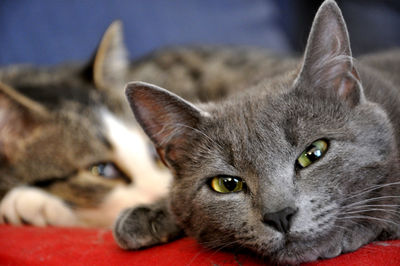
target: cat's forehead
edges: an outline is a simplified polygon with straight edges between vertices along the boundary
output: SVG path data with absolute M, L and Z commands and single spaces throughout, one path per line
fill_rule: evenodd
M 32 100 L 44 105 L 51 109 L 58 108 L 64 101 L 73 101 L 81 104 L 82 105 L 88 105 L 93 97 L 91 94 L 95 93 L 94 87 L 89 81 L 85 79 L 84 73 L 82 73 L 82 66 L 73 64 L 54 67 L 36 67 L 24 65 L 18 67 L 18 65 L 0 69 L 0 82 L 6 84 Z
M 280 146 L 284 143 L 294 146 L 304 145 L 304 142 L 311 142 L 332 129 L 342 128 L 347 120 L 347 108 L 339 100 L 321 95 L 318 93 L 310 93 L 301 91 L 301 88 L 293 87 L 286 90 L 279 94 L 261 93 L 258 88 L 256 93 L 250 93 L 233 100 L 229 100 L 219 105 L 212 108 L 211 114 L 210 130 L 217 132 L 216 137 L 222 136 L 223 139 L 236 142 L 242 142 L 247 141 L 253 145 L 267 145 L 271 148 L 275 146 Z
M 16 86 L 20 84 L 29 83 L 37 85 L 42 85 L 52 83 L 56 83 L 69 78 L 78 72 L 82 67 L 78 64 L 70 64 L 48 67 L 43 66 L 43 67 L 34 66 L 26 64 L 18 65 L 13 65 L 6 67 L 0 68 L 0 79 L 5 83 Z

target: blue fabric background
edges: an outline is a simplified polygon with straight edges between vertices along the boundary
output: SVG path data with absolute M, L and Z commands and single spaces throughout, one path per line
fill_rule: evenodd
M 297 0 L 113 0 L 0 0 L 0 66 L 17 63 L 51 64 L 74 60 L 86 60 L 92 55 L 103 33 L 113 20 L 120 19 L 124 22 L 126 42 L 132 58 L 135 58 L 161 46 L 179 44 L 201 43 L 222 44 L 244 44 L 265 47 L 277 52 L 303 52 L 312 19 L 322 0 L 315 1 Z M 362 53 L 384 49 L 400 45 L 400 4 L 398 0 L 337 0 L 343 11 L 350 33 L 353 51 L 357 55 Z
M 109 24 L 116 19 L 122 20 L 124 24 L 126 41 L 131 57 L 136 57 L 161 46 L 172 44 L 205 43 L 245 44 L 267 47 L 276 51 L 287 52 L 290 48 L 279 20 L 283 16 L 274 1 L 260 0 L 199 0 L 195 1 L 177 0 L 137 0 L 133 1 L 125 0 L 108 1 L 104 0 L 71 0 L 67 1 L 55 0 L 2 0 L 0 4 L 0 65 L 26 62 L 40 64 L 50 64 L 62 62 L 66 60 L 80 60 L 87 59 L 93 52 L 101 36 Z

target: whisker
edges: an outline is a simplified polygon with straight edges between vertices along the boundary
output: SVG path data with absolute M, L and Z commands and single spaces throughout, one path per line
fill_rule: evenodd
M 380 196 L 382 197 L 378 197 L 366 199 L 358 202 L 354 202 L 354 203 L 343 206 L 342 207 L 342 208 L 346 208 L 359 205 L 365 203 L 377 200 L 383 199 L 396 198 L 400 198 L 400 196 Z
M 333 225 L 333 227 L 342 229 L 346 231 L 347 231 L 349 230 L 350 229 L 343 226 L 335 225 Z
M 222 245 L 211 245 L 209 244 L 216 243 L 221 240 L 217 239 L 216 240 L 208 241 L 204 241 L 199 244 L 201 244 L 207 246 L 207 248 L 204 248 L 195 254 L 192 258 L 186 265 L 188 266 L 192 264 L 200 254 L 205 253 L 209 251 L 208 249 L 213 249 L 214 251 L 214 252 L 210 254 L 213 255 L 215 254 L 222 249 L 235 244 L 234 242 L 229 242 L 221 246 Z
M 355 225 L 358 226 L 365 228 L 366 228 L 366 226 L 356 221 L 352 220 L 348 219 L 350 220 L 346 220 L 346 223 L 350 223 Z
M 396 204 L 373 204 L 369 205 L 358 205 L 353 207 L 353 209 L 367 207 L 400 207 L 400 205 Z
M 370 208 L 371 209 L 366 209 L 355 211 L 351 211 L 343 213 L 341 214 L 351 214 L 362 213 L 372 211 L 379 211 L 391 213 L 400 215 L 400 211 L 386 209 Z
M 237 240 L 231 241 L 221 245 L 222 244 L 217 242 L 221 241 L 219 239 L 215 239 L 215 240 L 201 242 L 202 245 L 206 245 L 208 248 L 213 249 L 213 251 L 210 255 L 210 256 L 214 255 L 221 250 L 228 247 L 237 245 L 238 243 L 240 246 L 244 246 Z M 210 251 L 206 249 L 200 251 L 185 265 L 191 265 L 196 259 L 199 255 L 208 251 Z M 219 243 L 216 245 L 211 245 L 215 243 Z M 230 233 L 230 235 L 234 235 L 234 233 Z
M 225 244 L 217 247 L 212 254 L 213 255 L 222 250 L 223 249 L 228 248 L 226 247 L 234 246 L 234 245 L 239 243 L 238 240 L 234 240 L 236 241 L 232 241 Z
M 400 224 L 386 219 L 374 217 L 369 216 L 365 215 L 355 215 L 353 216 L 349 216 L 339 217 L 336 219 L 342 220 L 359 219 L 371 220 L 375 220 L 379 221 L 393 224 L 397 226 L 399 226 Z
M 207 246 L 211 248 L 216 248 L 221 246 L 221 241 L 218 237 L 217 239 L 207 240 L 209 241 L 204 241 L 198 242 L 201 244 L 205 246 Z M 232 237 L 236 234 L 233 232 L 229 232 L 225 234 L 227 237 Z M 215 244 L 217 245 L 214 245 Z
M 204 252 L 206 251 L 202 250 L 198 252 L 192 257 L 192 258 L 186 265 L 188 266 L 192 264 L 196 259 L 198 256 Z
M 395 182 L 379 185 L 377 185 L 371 186 L 362 190 L 357 192 L 357 194 L 352 195 L 344 199 L 345 200 L 347 200 L 364 194 L 381 188 L 394 185 L 400 185 L 400 180 L 399 182 Z

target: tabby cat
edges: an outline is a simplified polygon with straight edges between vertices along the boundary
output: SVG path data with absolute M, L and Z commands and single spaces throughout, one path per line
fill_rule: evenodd
M 209 248 L 245 248 L 276 263 L 293 264 L 338 256 L 342 253 L 353 251 L 374 240 L 400 238 L 400 163 L 399 159 L 400 139 L 400 50 L 368 56 L 358 60 L 352 59 L 348 33 L 340 10 L 334 0 L 327 0 L 321 6 L 314 20 L 304 56 L 297 66 L 284 73 L 269 74 L 274 69 L 262 69 L 268 77 L 257 85 L 229 96 L 224 99 L 195 105 L 160 87 L 142 82 L 132 82 L 127 85 L 126 94 L 137 120 L 151 139 L 164 163 L 173 173 L 174 177 L 168 198 L 155 203 L 125 210 L 120 215 L 114 227 L 114 238 L 123 249 L 137 249 L 169 241 L 185 233 Z
M 19 65 L 0 68 L 0 223 L 63 226 L 110 226 L 118 213 L 122 208 L 140 203 L 150 203 L 166 192 L 170 174 L 156 165 L 153 160 L 144 135 L 132 120 L 132 116 L 123 94 L 123 84 L 129 64 L 122 39 L 121 23 L 115 22 L 107 30 L 92 60 L 85 64 L 64 64 L 59 66 L 43 67 Z
M 244 84 L 257 81 L 262 75 L 262 69 L 275 63 L 277 72 L 291 64 L 291 59 L 283 62 L 264 50 L 252 48 L 207 46 L 175 47 L 161 49 L 129 63 L 123 40 L 122 26 L 120 22 L 114 22 L 106 32 L 92 60 L 85 64 L 66 64 L 48 67 L 26 66 L 17 65 L 0 69 L 0 223 L 69 226 L 88 226 L 105 227 L 110 226 L 122 208 L 153 202 L 161 196 L 166 194 L 171 174 L 157 162 L 157 156 L 150 143 L 134 120 L 123 91 L 123 86 L 128 80 L 137 79 L 168 87 L 175 87 L 174 91 L 189 100 L 196 99 L 204 100 L 220 98 Z

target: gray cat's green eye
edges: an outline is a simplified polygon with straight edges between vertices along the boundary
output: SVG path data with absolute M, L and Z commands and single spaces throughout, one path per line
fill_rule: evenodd
M 328 149 L 328 142 L 325 140 L 321 139 L 314 142 L 301 154 L 297 160 L 297 164 L 300 168 L 304 168 L 310 165 L 319 159 L 325 154 Z
M 218 176 L 211 179 L 210 185 L 213 190 L 220 193 L 225 193 L 238 192 L 243 190 L 243 180 L 237 177 L 223 176 Z

